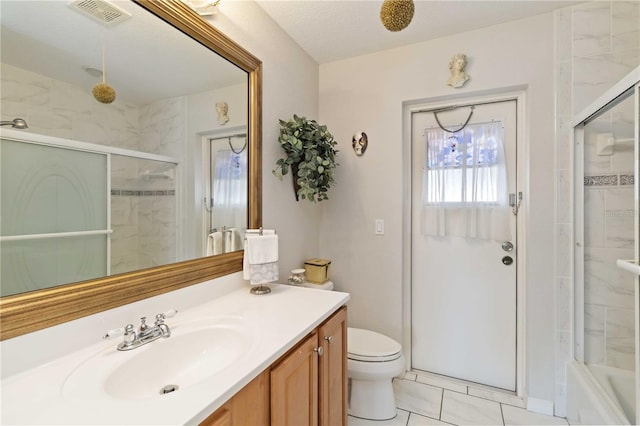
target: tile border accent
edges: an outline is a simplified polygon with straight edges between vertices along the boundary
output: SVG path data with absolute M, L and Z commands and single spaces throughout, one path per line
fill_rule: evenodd
M 634 185 L 635 181 L 635 176 L 632 174 L 621 174 L 620 177 L 620 185 Z
M 618 186 L 633 186 L 635 182 L 635 178 L 634 174 L 624 173 L 614 173 L 612 174 L 590 175 L 584 175 L 584 187 Z
M 176 192 L 174 189 L 170 190 L 133 190 L 115 189 L 111 189 L 111 196 L 175 196 Z
M 618 174 L 612 174 L 610 175 L 606 175 L 584 176 L 584 186 L 618 186 Z

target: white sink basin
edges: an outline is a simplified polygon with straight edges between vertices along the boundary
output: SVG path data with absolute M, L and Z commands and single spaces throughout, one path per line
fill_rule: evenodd
M 252 341 L 252 336 L 245 324 L 240 321 L 226 319 L 213 325 L 209 324 L 205 327 L 197 328 L 186 325 L 173 328 L 171 338 L 161 338 L 131 351 L 116 351 L 116 344 L 86 361 L 69 376 L 63 387 L 63 395 L 66 399 L 83 400 L 107 395 L 117 399 L 132 400 L 166 397 L 167 394 L 177 393 L 214 375 L 219 373 L 239 359 L 248 351 Z

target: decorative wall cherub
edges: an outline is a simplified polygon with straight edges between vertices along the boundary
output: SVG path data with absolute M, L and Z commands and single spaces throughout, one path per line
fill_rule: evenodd
M 467 58 L 465 54 L 458 53 L 454 55 L 451 59 L 449 63 L 449 68 L 451 72 L 451 75 L 447 82 L 448 85 L 457 88 L 462 87 L 471 77 L 465 72 L 465 68 L 467 64 Z
M 221 126 L 222 125 L 226 124 L 229 120 L 228 113 L 228 104 L 225 102 L 219 102 L 215 104 L 218 116 L 218 122 Z

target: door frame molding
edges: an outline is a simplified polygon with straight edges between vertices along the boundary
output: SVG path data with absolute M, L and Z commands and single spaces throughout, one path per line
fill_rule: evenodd
M 440 108 L 458 104 L 483 103 L 516 100 L 516 191 L 521 191 L 525 195 L 519 211 L 516 230 L 517 236 L 518 269 L 516 275 L 516 396 L 527 402 L 527 370 L 526 347 L 527 342 L 526 317 L 526 245 L 528 225 L 528 205 L 529 169 L 528 154 L 530 147 L 528 139 L 527 98 L 527 85 L 497 89 L 426 98 L 403 102 L 402 110 L 403 130 L 402 142 L 403 170 L 402 255 L 403 320 L 403 342 L 407 371 L 411 371 L 412 360 L 411 339 L 412 334 L 411 289 L 412 276 L 411 271 L 412 245 L 412 198 L 412 121 L 413 114 L 425 109 Z

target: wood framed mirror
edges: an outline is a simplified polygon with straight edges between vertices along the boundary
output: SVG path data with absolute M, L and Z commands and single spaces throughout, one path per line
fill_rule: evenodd
M 0 298 L 0 339 L 5 340 L 154 296 L 206 281 L 242 270 L 243 251 L 236 251 L 215 256 L 210 256 L 122 274 L 25 293 Z M 219 55 L 247 73 L 248 83 L 247 139 L 248 159 L 248 209 L 247 228 L 259 228 L 262 224 L 262 156 L 261 145 L 262 123 L 262 62 L 231 39 L 217 30 L 186 5 L 176 0 L 131 0 L 148 12 Z

